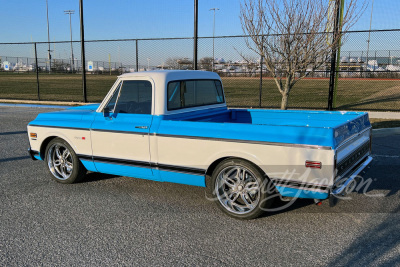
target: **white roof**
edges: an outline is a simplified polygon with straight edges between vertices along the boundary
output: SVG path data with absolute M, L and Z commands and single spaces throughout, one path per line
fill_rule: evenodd
M 172 111 L 168 111 L 166 105 L 166 88 L 169 82 L 173 81 L 184 80 L 208 79 L 217 80 L 221 80 L 218 74 L 213 72 L 206 71 L 192 70 L 156 70 L 154 71 L 147 71 L 127 73 L 120 76 L 119 75 L 119 79 L 126 80 L 150 80 L 153 84 L 155 97 L 153 103 L 154 115 L 160 115 L 174 113 L 178 113 L 185 112 L 193 110 L 209 108 L 214 107 L 226 107 L 225 103 L 207 106 L 198 107 Z M 100 106 L 99 109 L 100 110 L 102 106 Z
M 207 71 L 191 70 L 156 70 L 154 71 L 147 71 L 127 73 L 118 77 L 125 79 L 140 77 L 147 77 L 153 79 L 155 83 L 162 82 L 160 81 L 167 82 L 174 80 L 197 79 L 215 79 L 220 80 L 219 74 L 212 72 Z

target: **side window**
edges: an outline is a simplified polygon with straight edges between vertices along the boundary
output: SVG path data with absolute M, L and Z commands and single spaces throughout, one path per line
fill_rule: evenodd
M 151 114 L 152 98 L 152 84 L 148 81 L 124 81 L 120 90 L 119 96 L 117 100 L 116 106 L 113 113 L 143 114 Z
M 115 105 L 117 101 L 117 100 L 120 90 L 122 83 L 123 82 L 120 82 L 117 87 L 116 90 L 115 90 L 113 95 L 108 103 L 105 108 L 108 108 L 111 113 L 115 112 L 114 111 Z
M 177 81 L 179 82 L 170 82 L 168 85 L 167 91 L 168 99 L 168 109 L 177 109 L 181 107 L 181 92 L 180 85 L 181 87 L 181 82 Z

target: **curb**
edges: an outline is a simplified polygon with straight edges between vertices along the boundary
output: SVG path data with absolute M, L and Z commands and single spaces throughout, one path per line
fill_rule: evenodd
M 0 103 L 0 107 L 19 107 L 36 108 L 47 108 L 64 109 L 73 107 L 75 106 L 70 106 L 52 105 L 44 105 L 26 104 L 18 104 L 4 103 Z
M 368 112 L 369 118 L 376 119 L 389 119 L 400 120 L 400 112 Z
M 0 99 L 0 106 L 9 107 L 17 107 L 38 108 L 52 108 L 63 109 L 78 106 L 93 104 L 96 104 L 94 103 L 73 102 L 53 101 L 42 101 L 22 100 L 18 100 Z
M 0 100 L 0 104 L 14 104 L 18 106 L 24 104 L 42 106 L 49 106 L 47 105 L 56 106 L 79 106 L 83 105 L 94 104 L 94 103 L 72 102 L 62 101 L 49 101 L 21 100 L 1 99 Z

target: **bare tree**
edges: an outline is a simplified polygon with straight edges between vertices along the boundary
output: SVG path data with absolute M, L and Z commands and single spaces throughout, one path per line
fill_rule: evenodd
M 212 69 L 212 64 L 213 58 L 211 57 L 204 57 L 199 60 L 200 62 L 201 68 L 208 70 L 206 71 L 211 71 Z
M 365 9 L 365 2 L 360 4 L 360 0 L 348 0 L 344 9 L 342 27 L 341 31 L 336 35 L 328 31 L 333 31 L 333 19 L 335 1 L 321 0 L 245 0 L 241 7 L 240 18 L 244 33 L 249 36 L 245 41 L 248 47 L 264 58 L 264 63 L 267 69 L 271 74 L 282 97 L 281 109 L 287 109 L 289 95 L 295 84 L 300 80 L 327 63 L 331 55 L 332 49 L 337 48 L 339 41 L 354 24 Z
M 171 58 L 171 57 L 166 59 L 165 64 L 166 65 L 168 69 L 178 69 L 179 67 L 179 66 L 178 62 L 179 58 Z
M 187 70 L 189 69 L 193 69 L 193 60 L 186 57 L 184 58 L 180 58 L 177 60 L 178 66 L 179 64 L 179 69 Z
M 174 58 L 167 58 L 165 62 L 165 66 L 166 65 L 168 69 L 192 69 L 193 61 L 190 59 L 185 57 L 185 58 L 176 57 Z

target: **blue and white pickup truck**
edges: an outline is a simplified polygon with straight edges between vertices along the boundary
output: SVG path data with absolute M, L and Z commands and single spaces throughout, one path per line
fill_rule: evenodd
M 371 127 L 367 113 L 357 112 L 295 111 L 240 109 L 227 109 L 220 77 L 216 73 L 199 71 L 150 71 L 125 74 L 119 77 L 101 104 L 69 108 L 61 111 L 40 114 L 27 127 L 30 145 L 29 151 L 32 158 L 45 161 L 51 177 L 60 183 L 72 183 L 81 180 L 88 171 L 205 187 L 207 192 L 224 212 L 236 218 L 245 219 L 257 218 L 271 203 L 273 195 L 279 194 L 282 199 L 293 197 L 308 198 L 318 201 L 342 193 L 353 183 L 355 178 L 371 161 Z

